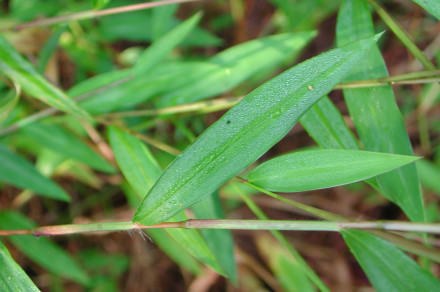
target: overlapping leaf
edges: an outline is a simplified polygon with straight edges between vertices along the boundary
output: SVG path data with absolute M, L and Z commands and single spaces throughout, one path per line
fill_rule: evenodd
M 440 19 L 440 2 L 437 0 L 412 0 L 419 5 L 436 17 L 439 21 Z
M 381 86 L 372 88 L 344 89 L 344 95 L 349 111 L 365 149 L 370 151 L 394 153 L 405 155 L 412 155 L 412 148 L 399 110 L 395 101 L 391 86 Z M 401 207 L 411 220 L 418 221 L 424 221 L 424 208 L 415 165 L 408 165 L 397 170 L 377 177 L 377 183 L 382 193 Z M 352 1 L 344 1 L 339 12 L 337 26 L 337 37 L 338 45 L 343 45 L 358 39 L 366 38 L 374 33 L 373 24 L 367 4 L 362 0 L 354 0 Z M 345 81 L 379 78 L 388 76 L 387 70 L 379 50 L 376 44 L 372 49 Z
M 134 221 L 147 225 L 163 222 L 187 207 L 199 201 L 217 189 L 225 182 L 239 173 L 257 159 L 287 133 L 301 116 L 305 112 L 323 96 L 329 92 L 351 69 L 365 53 L 375 41 L 373 37 L 365 39 L 328 52 L 304 62 L 285 72 L 261 86 L 248 95 L 207 130 L 171 164 L 149 192 L 134 216 Z

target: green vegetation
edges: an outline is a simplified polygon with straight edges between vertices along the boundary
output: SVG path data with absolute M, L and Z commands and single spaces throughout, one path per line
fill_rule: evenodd
M 282 0 L 254 1 L 232 0 L 202 1 L 195 0 L 131 1 L 114 0 L 1 1 L 0 46 L 0 291 L 172 291 L 178 290 L 201 291 L 324 291 L 355 290 L 371 286 L 378 291 L 440 291 L 438 241 L 435 236 L 440 233 L 440 178 L 438 105 L 440 98 L 439 4 L 435 1 L 380 2 L 375 0 Z

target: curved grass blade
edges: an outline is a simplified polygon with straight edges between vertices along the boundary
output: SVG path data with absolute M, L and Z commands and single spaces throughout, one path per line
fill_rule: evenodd
M 440 281 L 427 271 L 421 268 L 417 263 L 396 247 L 390 243 L 384 240 L 365 232 L 354 230 L 343 230 L 341 232 L 346 243 L 367 275 L 370 281 L 376 290 L 380 292 L 427 291 L 440 291 Z
M 364 180 L 371 177 L 387 172 L 417 160 L 417 157 L 353 150 L 313 150 L 311 151 L 301 151 L 288 154 L 272 159 L 260 165 L 249 173 L 247 178 L 249 182 L 260 187 L 271 191 L 282 192 L 295 192 L 312 190 L 332 187 L 351 183 Z
M 411 0 L 416 3 L 422 7 L 433 15 L 439 20 L 440 20 L 440 2 L 437 0 Z
M 22 252 L 28 257 L 55 275 L 61 276 L 72 280 L 84 285 L 88 284 L 90 280 L 87 274 L 77 263 L 68 252 L 49 240 L 48 238 L 37 238 L 32 235 L 18 235 L 8 237 L 9 240 Z M 19 213 L 11 211 L 2 211 L 0 214 L 0 228 L 7 230 L 8 229 L 24 229 L 36 227 L 37 225 L 29 219 Z
M 10 91 L 7 95 L 0 99 L 0 122 L 1 122 L 5 119 L 16 104 L 18 102 L 21 90 L 20 86 L 19 85 L 14 83 L 15 89 Z
M 365 149 L 369 151 L 392 153 L 406 155 L 412 155 L 412 148 L 399 109 L 396 103 L 391 86 L 381 86 L 372 88 L 346 89 L 343 92 L 349 111 Z M 409 165 L 383 175 L 376 178 L 380 190 L 386 197 L 401 207 L 412 221 L 424 221 L 424 207 L 415 165 Z M 372 19 L 366 2 L 362 0 L 355 0 L 351 1 L 344 1 L 339 11 L 337 26 L 337 36 L 338 46 L 372 35 L 374 31 Z M 366 56 L 345 81 L 380 78 L 389 76 L 378 46 L 374 45 L 372 50 Z
M 139 75 L 143 74 L 148 71 L 163 60 L 194 28 L 197 24 L 201 18 L 201 14 L 198 13 L 193 16 L 172 30 L 164 36 L 156 41 L 147 49 L 142 53 L 135 65 L 132 71 L 134 75 Z
M 40 123 L 33 123 L 32 125 L 28 125 L 19 131 L 26 134 L 34 141 L 44 147 L 46 147 L 67 158 L 71 158 L 84 163 L 97 170 L 108 173 L 114 173 L 115 169 L 103 158 L 98 153 L 94 151 L 86 144 L 76 136 L 60 126 Z
M 231 282 L 237 285 L 237 271 L 234 256 L 234 244 L 231 232 L 225 229 L 202 229 L 200 232 L 213 253 L 216 257 L 219 264 L 222 268 Z M 192 206 L 192 209 L 197 219 L 225 219 L 224 213 L 222 209 L 219 194 L 217 192 L 207 197 L 198 203 Z
M 162 172 L 156 161 L 146 146 L 137 138 L 125 132 L 114 127 L 108 127 L 108 134 L 111 146 L 114 152 L 117 161 L 125 177 L 135 191 L 139 196 L 139 201 L 143 198 L 146 193 L 153 185 Z M 215 257 L 197 230 L 172 229 L 166 230 L 169 235 L 192 255 L 221 274 L 224 274 Z M 188 219 L 186 215 L 182 212 L 171 219 L 174 221 L 184 221 Z M 163 234 L 159 234 L 159 240 L 163 238 Z M 157 235 L 158 232 L 153 232 L 152 235 Z M 166 251 L 170 247 L 165 247 Z
M 328 97 L 326 95 L 312 107 L 301 117 L 300 121 L 301 123 L 308 133 L 315 141 L 319 145 L 324 148 L 333 149 L 346 149 L 359 150 L 358 144 L 353 134 L 345 123 L 342 116 L 339 111 Z
M 278 280 L 284 291 L 299 292 L 315 292 L 316 290 L 299 263 L 298 263 L 286 249 L 268 236 L 266 235 L 261 235 L 256 238 L 256 243 L 261 255 L 269 265 L 274 274 Z
M 39 194 L 47 197 L 64 201 L 70 201 L 70 197 L 67 193 L 51 180 L 47 178 L 37 171 L 33 165 L 23 158 L 9 150 L 4 145 L 0 145 L 0 181 L 6 182 L 23 189 L 29 189 Z
M 282 138 L 290 130 L 300 117 L 306 111 L 324 95 L 328 93 L 351 69 L 365 53 L 376 40 L 371 37 L 328 52 L 304 62 L 281 74 L 258 88 L 248 95 L 208 129 L 170 165 L 146 196 L 134 217 L 133 221 L 148 225 L 165 221 L 180 211 L 203 199 L 217 189 L 225 182 L 239 173 L 257 159 Z
M 57 108 L 65 112 L 72 113 L 82 117 L 90 118 L 87 112 L 83 110 L 62 91 L 51 84 L 39 74 L 35 68 L 27 61 L 0 35 L 0 68 L 3 74 L 7 75 L 11 79 L 15 80 L 22 88 L 26 93 L 39 99 L 49 105 Z
M 0 290 L 6 292 L 14 292 L 18 291 L 27 292 L 31 292 L 40 291 L 26 274 L 21 268 L 14 260 L 11 256 L 9 252 L 4 245 L 0 241 Z

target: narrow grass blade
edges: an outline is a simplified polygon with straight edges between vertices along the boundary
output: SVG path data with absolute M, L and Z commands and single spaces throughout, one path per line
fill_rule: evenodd
M 353 134 L 345 123 L 342 116 L 339 111 L 327 96 L 323 98 L 312 107 L 301 117 L 300 122 L 309 134 L 315 141 L 319 145 L 324 148 L 333 149 L 347 149 L 358 150 L 359 148 L 358 144 Z
M 247 178 L 250 183 L 271 191 L 282 192 L 295 192 L 312 190 L 332 187 L 351 183 L 364 180 L 371 177 L 387 172 L 417 160 L 417 157 L 363 151 L 349 150 L 313 150 L 311 151 L 301 151 L 288 154 L 272 159 L 260 165 L 249 173 Z
M 89 118 L 89 115 L 75 103 L 62 91 L 51 84 L 45 79 L 33 68 L 31 64 L 27 61 L 0 35 L 0 68 L 3 74 L 7 75 L 11 79 L 15 80 L 27 94 L 39 99 L 45 103 L 66 112 L 75 114 L 79 116 Z
M 53 33 L 43 46 L 39 54 L 38 59 L 38 71 L 42 74 L 44 74 L 47 65 L 49 61 L 56 49 L 59 41 L 59 39 L 63 33 L 67 30 L 67 26 L 61 26 L 61 27 L 54 31 Z
M 217 68 L 208 72 L 201 72 L 185 85 L 163 96 L 159 103 L 159 107 L 171 106 L 198 101 L 204 99 L 214 96 L 231 89 L 252 76 L 259 72 L 269 71 L 277 66 L 283 61 L 297 55 L 316 34 L 316 32 L 304 32 L 300 33 L 281 34 L 251 41 L 235 46 L 216 55 L 209 60 L 209 64 L 216 65 Z
M 419 5 L 436 17 L 439 21 L 440 19 L 440 2 L 437 0 L 412 0 Z
M 237 271 L 234 256 L 234 244 L 231 232 L 228 230 L 221 230 L 207 229 L 205 230 L 201 230 L 202 235 L 213 253 L 216 257 L 218 262 L 231 282 L 237 284 Z M 217 192 L 205 198 L 197 204 L 193 205 L 192 209 L 197 219 L 224 219 L 225 217 L 221 205 L 219 194 Z
M 342 233 L 345 241 L 365 272 L 373 286 L 378 292 L 427 291 L 440 291 L 440 281 L 427 271 L 423 269 L 413 260 L 392 244 L 384 240 L 365 232 L 353 230 L 343 230 Z
M 258 236 L 256 240 L 257 246 L 262 256 L 268 263 L 270 267 L 283 289 L 283 291 L 302 292 L 312 292 L 316 291 L 313 285 L 304 272 L 301 267 L 285 249 L 274 240 L 266 235 Z
M 289 131 L 302 115 L 307 110 L 338 83 L 360 59 L 375 41 L 373 37 L 328 52 L 304 62 L 270 80 L 249 94 L 207 130 L 171 164 L 149 192 L 134 216 L 134 222 L 139 222 L 145 225 L 149 225 L 162 222 L 170 218 L 175 214 L 199 201 L 217 189 L 225 182 L 239 173 L 257 159 L 282 138 Z
M 420 159 L 416 164 L 418 172 L 419 173 L 421 182 L 424 187 L 435 192 L 436 194 L 440 196 L 440 167 L 436 164 L 435 164 L 430 161 L 425 159 Z
M 34 141 L 41 146 L 46 147 L 52 150 L 66 158 L 70 158 L 84 163 L 97 170 L 108 173 L 114 173 L 115 169 L 103 158 L 80 139 L 60 126 L 40 123 L 34 123 L 34 124 L 27 126 L 20 130 L 21 132 L 26 134 Z
M 117 161 L 125 177 L 135 191 L 139 196 L 139 201 L 143 198 L 147 191 L 151 188 L 162 172 L 159 166 L 145 145 L 137 138 L 125 132 L 114 127 L 109 127 L 108 132 L 109 140 Z M 199 233 L 195 230 L 173 229 L 175 230 L 167 230 L 168 234 L 177 242 L 183 246 L 189 253 L 202 262 L 222 274 L 224 274 L 216 259 Z M 184 221 L 188 219 L 184 213 L 173 216 L 172 221 Z
M 10 91 L 4 96 L 0 98 L 0 122 L 1 122 L 5 119 L 16 104 L 18 102 L 21 90 L 19 86 L 14 84 L 16 88 Z
M 345 89 L 343 92 L 349 111 L 365 149 L 369 151 L 384 152 L 406 155 L 412 155 L 412 148 L 398 107 L 395 101 L 391 86 L 382 86 L 373 88 Z M 424 208 L 417 173 L 414 165 L 408 165 L 397 170 L 383 175 L 376 178 L 381 192 L 389 199 L 400 206 L 412 221 L 424 221 Z M 354 40 L 364 38 L 374 33 L 373 23 L 366 2 L 358 0 L 344 1 L 339 12 L 337 26 L 337 37 L 338 45 L 343 45 Z M 376 44 L 370 52 L 353 71 L 345 81 L 379 78 L 388 76 L 387 70 L 379 50 Z
M 9 183 L 20 188 L 31 190 L 43 196 L 64 201 L 70 201 L 70 196 L 53 181 L 45 177 L 35 169 L 33 165 L 23 158 L 9 150 L 4 145 L 0 145 L 0 180 L 4 182 Z
M 55 275 L 61 276 L 67 278 L 84 285 L 88 285 L 89 278 L 85 271 L 80 267 L 70 254 L 57 245 L 46 238 L 37 238 L 31 235 L 25 235 L 21 236 L 11 236 L 7 238 L 21 251 L 28 257 Z M 0 214 L 0 228 L 7 230 L 10 229 L 23 229 L 36 227 L 36 224 L 29 219 L 19 213 L 11 211 L 2 211 Z
M 27 292 L 33 292 L 40 291 L 26 274 L 21 268 L 14 260 L 11 256 L 9 252 L 4 245 L 0 241 L 0 290 L 6 292 L 14 292 L 18 291 Z
M 143 74 L 148 71 L 163 60 L 187 35 L 192 31 L 199 21 L 201 17 L 200 12 L 184 22 L 156 41 L 148 48 L 142 53 L 132 70 L 134 75 L 139 75 Z

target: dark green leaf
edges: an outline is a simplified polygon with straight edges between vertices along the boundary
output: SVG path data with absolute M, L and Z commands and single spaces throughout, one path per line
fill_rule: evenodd
M 46 238 L 37 238 L 31 235 L 17 235 L 8 237 L 11 242 L 28 257 L 52 273 L 56 275 L 68 278 L 82 284 L 87 285 L 89 278 L 85 272 L 75 261 L 70 254 L 48 239 Z M 36 224 L 21 214 L 11 211 L 2 211 L 0 214 L 0 228 L 7 230 L 10 229 L 24 229 L 36 227 Z
M 380 292 L 391 292 L 436 291 L 440 291 L 440 281 L 431 274 L 422 268 L 415 262 L 400 250 L 390 243 L 384 240 L 365 232 L 353 230 L 343 230 L 342 233 L 345 241 L 367 275 L 370 281 L 376 290 Z
M 391 86 L 381 86 L 372 88 L 344 89 L 344 95 L 349 111 L 365 149 L 369 151 L 392 153 L 406 155 L 412 155 L 412 148 L 399 110 L 397 106 Z M 399 205 L 412 221 L 424 221 L 424 207 L 415 165 L 409 165 L 375 178 L 381 191 L 389 199 Z M 352 41 L 370 36 L 374 33 L 373 24 L 367 4 L 364 0 L 354 0 L 352 1 L 344 1 L 339 12 L 337 26 L 337 37 L 338 45 L 343 45 Z M 378 47 L 374 45 L 372 49 L 353 70 L 346 81 L 380 78 L 388 76 L 387 70 Z
M 397 155 L 382 153 L 352 150 L 313 150 L 311 151 L 302 151 L 284 155 L 270 160 L 262 164 L 250 172 L 247 178 L 251 183 L 268 190 L 280 192 L 295 192 L 326 188 L 347 184 L 363 180 L 392 170 L 412 162 L 418 159 L 417 157 Z
M 0 242 L 0 290 L 6 292 L 16 292 L 18 291 L 22 292 L 35 291 L 40 291 L 21 268 L 14 260 L 9 253 L 5 246 Z
M 45 177 L 35 169 L 33 165 L 18 155 L 12 152 L 2 145 L 0 145 L 0 180 L 6 182 L 23 189 L 29 189 L 41 195 L 48 197 L 65 201 L 70 201 L 69 195 L 55 183 L 49 179 Z
M 147 195 L 132 220 L 148 225 L 165 221 L 180 211 L 199 201 L 217 189 L 225 182 L 239 173 L 262 155 L 288 132 L 305 111 L 331 90 L 351 69 L 365 53 L 376 40 L 371 37 L 328 52 L 304 62 L 285 72 L 261 86 L 248 95 L 208 129 L 169 166 Z

